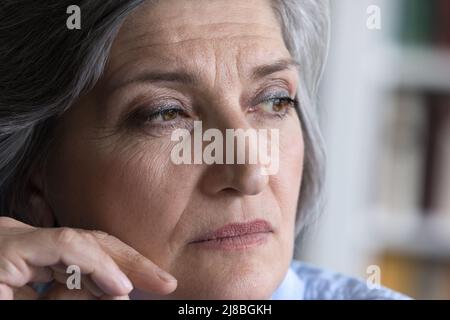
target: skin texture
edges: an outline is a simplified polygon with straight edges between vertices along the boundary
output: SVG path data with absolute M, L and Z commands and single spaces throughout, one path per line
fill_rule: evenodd
M 290 64 L 262 77 L 252 77 L 255 67 L 291 59 L 283 40 L 280 27 L 269 1 L 214 1 L 204 0 L 186 1 L 166 0 L 153 4 L 144 4 L 127 18 L 113 45 L 104 75 L 93 90 L 81 99 L 61 118 L 52 150 L 44 169 L 36 174 L 34 182 L 37 191 L 30 210 L 48 223 L 55 221 L 61 226 L 92 230 L 101 230 L 116 237 L 174 276 L 178 281 L 178 287 L 166 298 L 268 299 L 284 277 L 293 255 L 295 217 L 302 173 L 304 147 L 300 123 L 294 108 L 289 104 L 280 112 L 269 103 L 261 103 L 260 97 L 269 92 L 295 98 L 298 81 L 298 68 Z M 216 128 L 223 131 L 227 128 L 280 129 L 280 169 L 276 175 L 266 176 L 261 174 L 261 166 L 248 164 L 232 165 L 174 165 L 170 159 L 170 151 L 176 143 L 169 140 L 172 130 L 178 128 L 191 129 L 194 120 L 203 120 L 203 129 Z M 263 218 L 272 224 L 273 230 L 264 244 L 243 250 L 206 250 L 189 242 L 204 233 L 232 222 L 245 222 Z M 195 83 L 180 81 L 144 81 L 144 74 L 155 73 L 182 72 L 196 79 Z M 150 119 L 142 116 L 170 103 L 183 111 Z M 131 294 L 137 297 L 164 297 L 148 290 L 136 290 Z

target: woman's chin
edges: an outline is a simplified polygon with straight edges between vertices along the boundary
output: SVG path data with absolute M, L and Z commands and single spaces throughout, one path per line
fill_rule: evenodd
M 170 296 L 170 298 L 177 299 L 206 299 L 229 300 L 243 299 L 260 300 L 269 299 L 282 280 L 284 273 L 280 268 L 275 267 L 271 269 L 266 265 L 263 269 L 259 268 L 244 270 L 236 268 L 236 272 L 220 272 L 205 274 L 198 273 L 195 277 L 191 277 L 180 282 L 178 288 Z
M 212 287 L 207 288 L 194 292 L 178 291 L 176 290 L 172 295 L 168 296 L 169 299 L 206 300 L 263 300 L 270 299 L 274 289 L 259 285 L 257 287 L 253 284 L 240 283 L 234 286 L 229 284 L 218 288 Z

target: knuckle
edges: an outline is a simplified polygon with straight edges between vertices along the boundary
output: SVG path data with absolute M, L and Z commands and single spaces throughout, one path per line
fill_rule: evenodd
M 97 241 L 95 237 L 90 231 L 82 230 L 79 233 L 79 234 L 83 240 L 91 244 L 96 245 L 97 243 Z
M 73 229 L 65 227 L 61 227 L 63 228 L 58 228 L 55 233 L 55 241 L 59 244 L 65 246 L 73 246 L 74 244 L 79 242 L 81 237 L 77 231 Z
M 94 230 L 90 231 L 91 234 L 97 238 L 104 239 L 112 236 L 109 235 L 109 234 L 103 231 L 99 230 Z

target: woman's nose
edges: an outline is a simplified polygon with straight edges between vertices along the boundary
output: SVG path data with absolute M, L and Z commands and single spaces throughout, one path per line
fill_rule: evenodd
M 217 164 L 209 165 L 205 171 L 202 180 L 202 186 L 203 192 L 211 195 L 221 193 L 234 193 L 242 195 L 256 195 L 262 192 L 269 182 L 269 176 L 265 172 L 265 168 L 259 164 L 246 164 Z
M 202 188 L 204 192 L 209 194 L 226 193 L 234 193 L 242 195 L 256 195 L 262 192 L 269 182 L 266 166 L 259 161 L 260 157 L 258 147 L 258 141 L 254 140 L 258 135 L 255 129 L 240 126 L 239 130 L 231 129 L 226 129 L 236 132 L 251 132 L 256 133 L 253 135 L 249 135 L 250 139 L 244 139 L 238 138 L 239 133 L 233 135 L 224 133 L 223 164 L 215 163 L 207 166 L 203 174 L 202 183 Z
M 227 181 L 228 185 L 224 184 L 222 187 L 222 190 L 234 190 L 244 195 L 256 195 L 262 192 L 268 183 L 269 176 L 264 173 L 265 168 L 259 164 L 235 164 L 237 165 L 232 165 L 227 168 L 223 168 L 225 174 L 229 176 L 225 181 Z

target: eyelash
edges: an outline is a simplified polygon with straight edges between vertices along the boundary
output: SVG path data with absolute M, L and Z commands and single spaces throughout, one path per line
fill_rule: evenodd
M 270 102 L 275 104 L 275 102 L 282 103 L 286 103 L 289 105 L 282 113 L 278 112 L 274 112 L 276 113 L 272 115 L 269 115 L 269 117 L 276 117 L 280 119 L 282 119 L 288 115 L 289 111 L 290 108 L 294 108 L 297 109 L 298 105 L 298 101 L 297 97 L 293 98 L 290 97 L 285 95 L 275 95 L 264 98 L 259 102 L 254 105 L 256 106 L 261 105 L 261 104 Z M 251 109 L 254 107 L 250 108 Z
M 174 111 L 178 114 L 176 115 L 185 115 L 186 117 L 186 113 L 181 108 L 175 107 L 168 107 L 164 108 L 161 108 L 158 110 L 149 114 L 146 118 L 147 121 L 150 121 L 155 119 L 159 116 L 163 116 L 169 113 L 170 112 Z
M 144 107 L 131 114 L 128 118 L 128 121 L 138 127 L 150 122 L 160 116 L 162 116 L 174 110 L 177 114 L 177 116 L 182 115 L 187 118 L 186 112 L 182 108 L 174 106 L 170 106 L 159 107 L 154 110 L 149 111 Z M 170 124 L 160 125 L 161 126 L 166 126 L 170 127 Z

